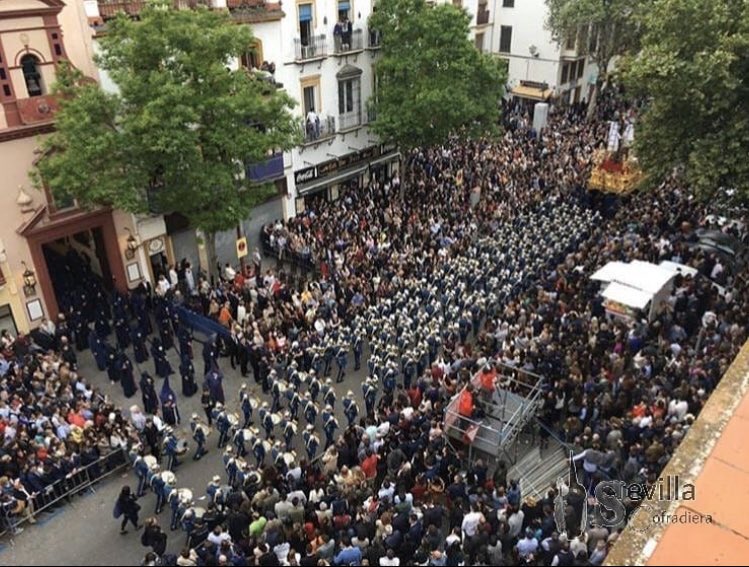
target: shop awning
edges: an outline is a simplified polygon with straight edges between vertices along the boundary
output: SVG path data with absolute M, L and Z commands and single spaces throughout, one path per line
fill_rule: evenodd
M 545 101 L 549 99 L 553 93 L 553 89 L 544 89 L 536 87 L 521 85 L 519 85 L 512 88 L 511 93 L 512 95 L 517 97 L 540 101 Z
M 360 174 L 368 168 L 368 164 L 364 164 L 341 172 L 334 175 L 323 177 L 314 181 L 307 185 L 297 187 L 297 192 L 299 196 L 304 195 L 322 187 L 326 187 L 339 182 L 347 180 Z
M 397 152 L 390 153 L 379 157 L 371 161 L 369 165 L 376 165 L 396 159 L 400 157 L 400 153 L 396 151 Z

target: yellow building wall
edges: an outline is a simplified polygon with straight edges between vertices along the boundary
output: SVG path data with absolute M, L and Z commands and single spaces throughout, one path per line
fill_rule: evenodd
M 22 273 L 24 273 L 23 260 L 29 268 L 34 269 L 26 239 L 16 231 L 31 217 L 31 213 L 23 213 L 16 202 L 20 186 L 33 200 L 33 207 L 42 206 L 46 201 L 44 194 L 32 187 L 28 174 L 36 157 L 35 150 L 39 147 L 40 139 L 34 136 L 6 142 L 0 143 L 0 206 L 0 239 L 5 250 L 7 260 L 1 267 L 7 283 L 0 293 L 0 305 L 10 303 L 17 326 L 21 329 L 37 326 L 40 321 L 30 322 L 26 310 L 26 302 L 37 298 L 41 300 L 45 316 L 49 312 L 37 284 L 37 296 L 24 297 Z

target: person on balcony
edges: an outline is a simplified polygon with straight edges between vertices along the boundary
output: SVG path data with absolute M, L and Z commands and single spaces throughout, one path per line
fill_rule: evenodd
M 333 32 L 334 40 L 334 45 L 335 53 L 339 53 L 343 51 L 343 42 L 344 24 L 343 20 L 340 20 L 335 24 Z
M 350 51 L 352 47 L 352 39 L 353 29 L 351 21 L 346 17 L 344 17 L 342 23 L 342 51 Z

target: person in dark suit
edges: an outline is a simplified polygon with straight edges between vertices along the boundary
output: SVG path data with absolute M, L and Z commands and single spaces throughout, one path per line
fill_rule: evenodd
M 140 510 L 140 505 L 136 502 L 136 497 L 132 494 L 129 486 L 124 486 L 121 491 L 116 504 L 123 519 L 122 520 L 120 534 L 127 534 L 126 526 L 129 521 L 133 526 L 136 531 L 142 527 L 138 522 L 138 514 Z

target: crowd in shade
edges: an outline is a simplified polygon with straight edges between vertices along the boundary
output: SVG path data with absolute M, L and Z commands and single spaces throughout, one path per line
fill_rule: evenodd
M 70 301 L 69 318 L 85 317 L 85 342 L 74 333 L 53 333 L 56 342 L 35 352 L 6 351 L 0 421 L 6 432 L 1 458 L 8 502 L 34 501 L 27 465 L 51 460 L 49 446 L 65 447 L 73 459 L 84 450 L 46 425 L 57 422 L 69 430 L 80 413 L 82 434 L 98 452 L 128 441 L 139 486 L 118 498 L 116 514 L 139 528 L 138 511 L 156 504 L 139 539 L 149 549 L 143 564 L 212 565 L 601 565 L 619 532 L 595 523 L 580 525 L 578 510 L 586 501 L 562 485 L 551 487 L 542 499 L 523 494 L 523 479 L 506 478 L 506 468 L 482 459 L 467 461 L 465 452 L 447 441 L 444 409 L 477 372 L 489 391 L 514 367 L 543 376 L 542 431 L 574 447 L 581 485 L 590 492 L 603 478 L 652 483 L 667 462 L 746 337 L 747 288 L 740 266 L 698 246 L 696 232 L 715 220 L 675 177 L 652 191 L 625 198 L 613 209 L 585 191 L 595 151 L 605 146 L 609 122 L 635 113 L 611 91 L 590 119 L 580 107 L 554 109 L 542 136 L 533 130 L 525 107 L 506 107 L 504 133 L 500 141 L 451 142 L 404 155 L 400 174 L 345 193 L 336 202 L 315 204 L 297 217 L 265 226 L 262 239 L 278 259 L 272 269 L 257 251 L 243 271 L 227 265 L 215 285 L 194 276 L 186 262 L 161 278 L 152 295 L 147 288 L 112 300 L 111 314 L 86 313 L 85 302 Z M 162 350 L 179 346 L 183 397 L 197 390 L 190 333 L 178 313 L 185 306 L 214 321 L 224 330 L 202 347 L 203 415 L 190 417 L 196 459 L 203 458 L 209 425 L 215 427 L 221 459 L 216 458 L 216 475 L 206 488 L 179 486 L 172 470 L 185 452 L 171 429 L 181 419 L 169 378 L 173 371 Z M 593 272 L 611 260 L 658 262 L 665 259 L 696 268 L 697 276 L 677 276 L 667 306 L 653 321 L 607 317 Z M 128 423 L 76 374 L 70 361 L 71 344 L 91 349 L 99 367 L 133 396 L 124 350 L 132 344 L 138 365 L 152 359 L 154 378 L 146 372 L 139 381 L 143 406 L 130 408 Z M 222 366 L 228 363 L 259 386 L 233 384 L 226 394 Z M 297 285 L 282 267 L 299 259 L 316 273 Z M 360 393 L 335 390 L 348 371 L 365 371 Z M 482 404 L 469 391 L 459 410 L 466 419 L 481 420 Z M 182 554 L 168 554 L 167 539 L 180 537 L 186 541 Z M 126 321 L 110 348 L 106 324 Z M 555 506 L 562 497 L 566 531 L 561 531 Z M 68 396 L 51 397 L 48 388 L 71 389 Z M 342 404 L 347 423 L 337 423 L 335 405 Z M 238 391 L 241 417 L 228 410 Z M 290 451 L 298 436 L 304 441 L 300 454 Z M 93 282 L 85 297 L 97 296 Z

